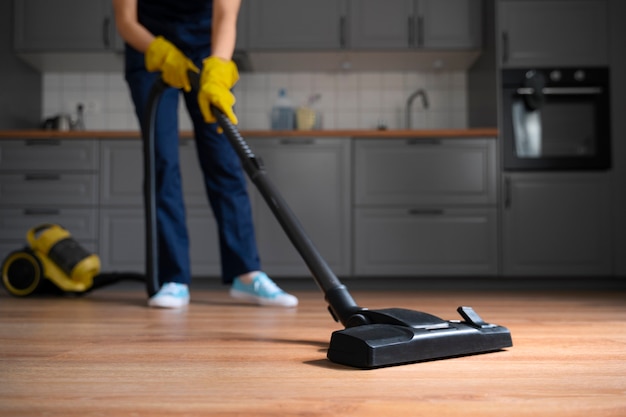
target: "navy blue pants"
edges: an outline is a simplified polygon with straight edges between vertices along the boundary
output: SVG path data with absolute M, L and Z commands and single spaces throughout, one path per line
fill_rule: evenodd
M 197 95 L 193 93 L 182 93 L 194 127 L 196 148 L 209 201 L 218 225 L 219 240 L 223 283 L 231 283 L 236 276 L 252 271 L 261 269 L 257 250 L 249 198 L 243 171 L 237 155 L 225 136 L 216 132 L 217 125 L 205 123 L 197 103 Z M 189 253 L 189 243 L 179 161 L 178 101 L 181 94 L 180 90 L 169 88 L 163 94 L 157 110 L 155 132 L 156 159 L 155 163 L 159 278 L 161 283 L 169 282 L 189 283 L 191 277 Z M 142 127 L 150 90 L 160 73 L 148 73 L 145 68 L 144 55 L 126 46 L 126 78 L 138 118 Z M 196 62 L 197 67 L 201 67 L 201 62 Z

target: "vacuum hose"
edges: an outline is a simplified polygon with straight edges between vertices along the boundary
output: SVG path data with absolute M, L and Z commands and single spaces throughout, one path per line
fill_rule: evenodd
M 146 283 L 148 296 L 151 297 L 159 291 L 160 285 L 158 263 L 158 251 L 156 209 L 156 181 L 155 160 L 156 156 L 155 151 L 155 133 L 156 115 L 161 96 L 168 86 L 163 80 L 159 78 L 152 87 L 150 93 L 142 130 L 143 134 L 144 164 L 144 195 L 145 217 L 146 278 Z

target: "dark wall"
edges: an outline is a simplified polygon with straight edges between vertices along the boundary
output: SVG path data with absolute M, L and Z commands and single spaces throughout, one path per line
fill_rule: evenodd
M 38 126 L 41 116 L 41 99 L 42 95 L 41 88 L 41 74 L 34 69 L 18 59 L 13 50 L 13 1 L 0 1 L 0 8 L 0 129 L 34 128 Z
M 624 20 L 626 13 L 626 2 L 622 0 L 609 0 L 609 23 L 611 86 L 613 172 L 614 176 L 613 193 L 613 214 L 615 227 L 614 234 L 615 260 L 615 273 L 620 276 L 626 276 L 626 116 L 626 26 Z

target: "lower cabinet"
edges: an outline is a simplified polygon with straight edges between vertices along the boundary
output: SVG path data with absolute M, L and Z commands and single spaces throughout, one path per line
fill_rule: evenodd
M 98 163 L 99 157 L 97 143 L 89 139 L 58 140 L 51 138 L 44 139 L 5 139 L 0 142 L 0 262 L 12 251 L 22 249 L 26 244 L 26 235 L 29 230 L 41 224 L 58 224 L 67 229 L 82 246 L 91 251 L 97 252 L 98 230 L 98 186 L 99 180 Z
M 303 225 L 306 232 L 335 273 L 348 275 L 351 271 L 350 140 L 325 138 L 269 139 L 250 139 L 250 146 L 260 159 L 265 161 L 267 174 Z M 103 140 L 102 145 L 100 231 L 100 255 L 104 270 L 129 271 L 141 271 L 145 269 L 144 215 L 142 197 L 143 166 L 141 143 L 135 140 Z M 192 274 L 198 276 L 219 276 L 221 269 L 217 226 L 205 194 L 201 171 L 192 141 L 181 141 L 180 153 L 182 179 L 187 211 L 187 223 L 190 239 Z M 250 184 L 250 192 L 257 240 L 263 269 L 273 276 L 310 277 L 310 273 L 304 262 L 288 239 L 256 187 Z
M 145 224 L 142 187 L 143 181 L 143 157 L 141 141 L 135 140 L 117 140 L 101 140 L 101 203 L 99 229 L 100 249 L 99 253 L 104 271 L 132 271 L 139 272 L 145 270 Z M 193 275 L 215 276 L 220 274 L 219 252 L 216 223 L 207 201 L 200 169 L 193 140 L 182 140 L 179 147 L 182 179 L 187 212 L 187 224 L 190 240 L 190 253 Z
M 267 174 L 329 266 L 339 276 L 369 277 L 410 276 L 608 276 L 613 275 L 611 183 L 611 172 L 507 172 L 497 181 L 496 141 L 491 138 L 425 139 L 277 137 L 248 139 L 250 147 L 262 163 Z M 141 140 L 128 138 L 99 140 L 5 140 L 0 143 L 0 259 L 25 245 L 27 231 L 41 223 L 57 223 L 66 228 L 84 247 L 99 254 L 104 272 L 145 271 L 145 232 L 143 198 L 143 161 Z M 179 148 L 193 276 L 220 276 L 221 270 L 217 226 L 208 202 L 193 140 L 181 140 Z M 310 272 L 254 184 L 249 185 L 257 239 L 263 270 L 276 277 L 310 277 Z M 504 193 L 498 198 L 498 184 Z
M 269 179 L 276 187 L 301 223 L 306 233 L 335 274 L 340 275 L 349 275 L 351 271 L 351 210 L 350 187 L 350 140 L 343 138 L 305 138 L 277 139 L 254 139 L 249 141 L 251 148 L 263 162 Z M 257 190 L 253 187 L 252 195 L 257 239 L 263 268 L 272 276 L 302 277 L 310 277 L 310 273 L 304 261 L 291 243 L 269 207 Z
M 354 275 L 359 276 L 373 276 L 494 275 L 498 274 L 498 223 L 496 189 L 496 156 L 494 139 L 356 139 L 354 146 Z
M 611 215 L 610 174 L 599 172 L 579 172 L 565 173 L 551 172 L 547 173 L 509 173 L 504 176 L 503 247 L 503 274 L 509 276 L 560 276 L 567 277 L 589 275 L 607 276 L 612 274 L 611 235 Z

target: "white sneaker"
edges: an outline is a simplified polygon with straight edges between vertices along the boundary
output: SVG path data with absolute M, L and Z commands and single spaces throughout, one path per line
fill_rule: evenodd
M 150 307 L 165 308 L 180 308 L 188 305 L 190 298 L 188 285 L 186 284 L 170 282 L 171 283 L 164 283 L 158 292 L 148 300 L 148 304 Z
M 234 298 L 266 306 L 294 307 L 298 305 L 298 300 L 295 296 L 288 294 L 281 289 L 263 272 L 259 272 L 254 277 L 252 283 L 248 284 L 244 284 L 239 278 L 235 278 L 230 290 L 230 295 Z

